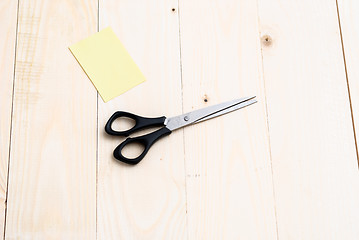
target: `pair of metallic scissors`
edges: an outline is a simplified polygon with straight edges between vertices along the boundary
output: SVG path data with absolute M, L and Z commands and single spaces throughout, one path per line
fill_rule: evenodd
M 145 135 L 133 138 L 128 138 L 123 142 L 117 146 L 113 153 L 115 158 L 125 163 L 134 165 L 138 163 L 143 159 L 150 148 L 156 141 L 165 136 L 169 135 L 173 131 L 186 126 L 204 121 L 230 112 L 248 106 L 257 102 L 254 95 L 251 97 L 243 98 L 222 103 L 197 110 L 184 114 L 169 118 L 164 117 L 166 116 L 155 118 L 149 118 L 138 116 L 128 112 L 118 111 L 113 114 L 108 121 L 105 127 L 105 131 L 110 135 L 119 136 L 128 136 L 135 132 L 146 128 L 164 126 L 160 129 Z M 122 151 L 125 146 L 131 143 L 138 143 L 144 146 L 143 152 L 137 157 L 132 159 L 123 156 Z M 113 130 L 112 125 L 115 120 L 122 117 L 129 118 L 135 120 L 135 125 L 131 128 L 125 131 L 117 131 Z

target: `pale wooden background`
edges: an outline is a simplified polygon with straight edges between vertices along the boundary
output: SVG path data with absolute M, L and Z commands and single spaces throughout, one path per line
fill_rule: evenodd
M 0 153 L 0 237 L 5 239 L 281 239 L 359 240 L 359 192 L 358 151 L 355 133 L 359 133 L 359 2 L 355 0 L 255 0 L 157 0 L 149 1 L 126 0 L 0 0 Z M 113 148 L 123 140 L 107 136 L 102 128 L 113 111 L 126 110 L 146 116 L 171 116 L 224 101 L 256 94 L 260 102 L 245 109 L 175 132 L 155 145 L 145 159 L 134 168 L 115 161 L 112 156 Z M 146 76 L 146 82 L 105 104 L 66 47 L 108 26 L 112 27 Z

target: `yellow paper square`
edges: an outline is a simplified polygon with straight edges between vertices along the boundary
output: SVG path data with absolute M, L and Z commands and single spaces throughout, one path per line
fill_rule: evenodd
M 144 76 L 111 28 L 109 27 L 73 45 L 69 48 L 96 88 L 104 101 L 104 103 L 145 81 L 145 77 Z

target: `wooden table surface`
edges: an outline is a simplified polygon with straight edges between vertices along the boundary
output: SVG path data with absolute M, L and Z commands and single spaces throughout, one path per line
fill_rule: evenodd
M 359 2 L 355 0 L 255 0 L 151 0 L 0 0 L 0 7 L 0 104 L 0 238 L 12 239 L 245 239 L 359 240 L 359 187 L 357 134 L 359 130 Z M 115 110 L 124 110 L 147 116 L 171 116 L 228 100 L 257 94 L 258 103 L 242 110 L 175 132 L 155 145 L 144 160 L 134 167 L 117 162 L 112 156 L 112 150 L 124 139 L 109 137 L 104 132 L 104 125 Z M 146 77 L 147 81 L 105 104 L 67 47 L 108 26 L 112 27 Z

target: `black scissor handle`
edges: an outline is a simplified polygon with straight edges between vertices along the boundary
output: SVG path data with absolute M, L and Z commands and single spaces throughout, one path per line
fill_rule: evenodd
M 150 127 L 163 126 L 165 121 L 166 117 L 150 118 L 143 117 L 127 112 L 121 111 L 117 111 L 112 115 L 108 121 L 105 126 L 105 130 L 108 134 L 118 136 L 128 136 L 136 131 Z M 126 117 L 135 120 L 135 126 L 125 131 L 119 131 L 113 130 L 112 125 L 115 120 L 121 117 Z
M 118 146 L 116 148 L 113 153 L 115 158 L 125 163 L 129 164 L 134 165 L 140 162 L 145 156 L 150 148 L 156 141 L 165 136 L 169 135 L 172 131 L 165 127 L 162 128 L 154 132 L 141 136 L 133 138 L 128 138 Z M 136 158 L 131 159 L 126 157 L 122 155 L 122 152 L 123 148 L 128 144 L 133 143 L 136 142 L 144 146 L 144 149 L 142 153 Z

